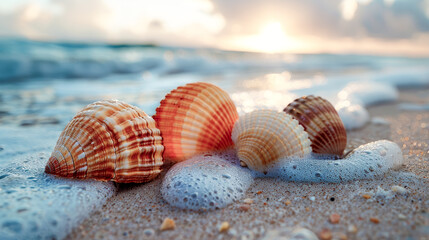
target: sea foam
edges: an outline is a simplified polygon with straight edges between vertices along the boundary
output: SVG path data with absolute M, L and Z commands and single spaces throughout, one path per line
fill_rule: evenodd
M 268 172 L 268 176 L 277 177 L 288 181 L 305 182 L 344 182 L 353 180 L 370 179 L 382 176 L 391 169 L 395 169 L 401 166 L 404 161 L 400 147 L 396 143 L 385 140 L 380 140 L 360 146 L 343 159 L 337 160 L 324 159 L 319 157 L 312 157 L 301 159 L 284 159 L 274 166 Z
M 0 239 L 62 239 L 75 227 L 91 214 L 96 209 L 102 206 L 108 198 L 114 194 L 116 189 L 112 183 L 98 182 L 91 180 L 86 181 L 65 179 L 50 176 L 44 173 L 44 169 L 47 159 L 47 154 L 31 154 L 30 156 L 18 158 L 4 168 L 0 170 Z
M 211 155 L 212 154 L 201 155 L 174 165 L 164 177 L 161 190 L 163 198 L 171 205 L 179 208 L 197 210 L 222 208 L 242 198 L 253 181 L 253 177 L 275 177 L 286 181 L 305 182 L 343 182 L 355 180 L 370 179 L 382 176 L 390 170 L 400 167 L 403 163 L 402 151 L 396 143 L 385 140 L 381 140 L 360 146 L 342 160 L 333 160 L 314 155 L 301 159 L 283 159 L 271 167 L 266 174 L 255 172 L 240 166 L 237 158 L 232 152 L 223 154 Z
M 197 210 L 222 208 L 233 202 L 242 198 L 245 192 L 253 181 L 252 173 L 246 168 L 239 166 L 237 162 L 235 164 L 230 161 L 234 156 L 229 157 L 225 153 L 223 156 L 206 154 L 198 156 L 188 160 L 175 164 L 164 177 L 161 190 L 163 198 L 171 205 L 179 208 Z

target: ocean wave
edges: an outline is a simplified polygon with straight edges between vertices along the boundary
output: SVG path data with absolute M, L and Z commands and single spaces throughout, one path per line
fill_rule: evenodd
M 364 71 L 375 71 L 383 69 L 387 66 L 392 67 L 400 66 L 402 67 L 429 64 L 429 59 L 410 59 L 406 58 L 356 55 L 310 54 L 270 54 L 243 52 L 225 51 L 214 49 L 202 49 L 159 46 L 149 44 L 143 45 L 134 45 L 120 44 L 112 45 L 100 44 L 40 42 L 20 39 L 0 39 L 0 81 L 20 79 L 49 78 L 100 78 L 115 74 L 126 74 L 150 72 L 154 74 L 165 75 L 187 73 L 192 73 L 203 75 L 233 72 L 269 72 L 286 70 L 301 73 Z

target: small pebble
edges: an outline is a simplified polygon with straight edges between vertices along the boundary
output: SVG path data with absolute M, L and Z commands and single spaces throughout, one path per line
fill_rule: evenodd
M 404 188 L 400 186 L 396 185 L 391 187 L 391 191 L 402 195 L 407 193 L 407 189 Z
M 310 196 L 309 198 L 311 201 L 315 201 L 315 197 L 314 196 Z
M 167 230 L 171 230 L 175 229 L 176 225 L 175 227 L 175 222 L 174 220 L 169 218 L 165 218 L 160 228 L 161 231 Z
M 238 208 L 240 209 L 238 210 L 244 211 L 248 211 L 250 208 L 251 207 L 250 204 L 241 204 Z
M 283 203 L 287 206 L 291 204 L 291 201 L 289 200 L 287 200 Z
M 365 194 L 361 196 L 366 199 L 370 199 L 371 197 L 372 196 L 368 194 Z
M 356 233 L 358 229 L 357 228 L 356 226 L 352 224 L 353 225 L 349 225 L 347 229 L 348 232 L 351 233 Z
M 230 227 L 229 223 L 225 221 L 226 222 L 222 222 L 221 227 L 220 225 L 219 232 L 223 233 L 221 232 L 226 232 L 228 231 Z
M 258 191 L 257 193 L 258 195 L 263 193 L 261 192 L 263 191 Z
M 407 219 L 406 218 L 406 216 L 402 214 L 398 214 L 398 219 L 403 220 Z
M 147 228 L 149 229 L 145 229 L 143 232 L 143 233 L 146 237 L 150 237 L 154 235 L 155 235 L 155 230 L 151 228 Z
M 253 202 L 253 199 L 247 198 L 242 201 L 246 204 L 253 204 L 254 200 Z
M 372 222 L 376 224 L 377 224 L 381 221 L 379 219 L 375 217 L 371 217 L 370 220 Z
M 332 214 L 331 214 L 329 219 L 332 224 L 338 224 L 340 221 L 340 215 L 336 213 Z
M 331 240 L 332 238 L 332 232 L 328 229 L 323 229 L 319 232 L 319 236 L 320 240 Z

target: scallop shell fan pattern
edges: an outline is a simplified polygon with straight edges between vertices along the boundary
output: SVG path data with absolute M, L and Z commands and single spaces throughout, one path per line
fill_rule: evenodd
M 230 137 L 234 123 L 238 118 L 238 114 L 235 106 L 229 95 L 219 87 L 209 83 L 197 82 L 178 87 L 165 96 L 156 110 L 154 118 L 158 126 L 162 133 L 165 148 L 164 157 L 173 161 L 181 161 L 203 152 L 222 150 L 231 147 L 233 144 Z
M 309 137 L 312 142 L 312 148 L 314 153 L 323 154 L 330 154 L 342 157 L 347 144 L 347 134 L 343 123 L 336 110 L 330 102 L 318 96 L 309 95 L 296 99 L 285 108 L 284 111 L 292 116 L 299 121 L 309 135 Z
M 304 157 L 311 152 L 310 142 L 308 135 L 295 119 L 283 112 L 279 112 L 272 110 L 257 110 L 240 117 L 233 129 L 232 136 L 238 156 L 242 165 L 261 172 L 266 172 L 271 166 L 281 159 L 289 157 Z
M 90 178 L 103 181 L 112 181 L 125 183 L 132 182 L 147 182 L 153 179 L 160 173 L 163 162 L 162 154 L 164 149 L 160 132 L 152 118 L 138 108 L 117 100 L 105 100 L 88 105 L 77 114 L 68 124 L 60 136 L 44 172 L 63 177 L 85 179 Z

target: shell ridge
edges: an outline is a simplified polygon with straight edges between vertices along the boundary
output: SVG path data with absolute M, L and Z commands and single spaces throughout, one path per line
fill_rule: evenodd
M 303 126 L 305 131 L 307 132 L 311 141 L 312 150 L 316 153 L 342 155 L 347 143 L 347 135 L 343 124 L 337 112 L 330 102 L 320 97 L 316 97 L 312 95 L 296 99 L 285 108 L 284 111 L 300 122 L 298 123 Z
M 67 177 L 70 174 L 75 175 L 76 173 L 76 169 L 74 159 L 71 152 L 68 148 L 63 145 L 61 145 L 57 147 L 61 148 L 63 151 L 67 152 L 67 157 L 62 154 L 62 152 L 60 151 L 63 156 L 64 156 L 65 159 L 70 158 L 71 162 L 73 166 L 70 170 L 68 164 L 67 165 Z M 67 161 L 66 162 L 67 164 Z
M 162 147 L 156 147 L 144 146 L 148 144 L 159 144 L 162 146 L 162 137 L 156 138 L 156 134 L 160 135 L 160 131 L 139 131 L 142 129 L 147 129 L 151 125 L 156 127 L 156 123 L 152 120 L 152 124 L 148 120 L 150 117 L 138 108 L 128 104 L 114 100 L 106 100 L 93 103 L 88 105 L 79 112 L 76 115 L 67 125 L 61 134 L 59 139 L 46 168 L 46 172 L 63 176 L 65 168 L 49 170 L 59 164 L 57 158 L 64 159 L 62 165 L 69 164 L 67 168 L 74 168 L 68 173 L 67 177 L 83 178 L 94 178 L 98 180 L 105 181 L 111 180 L 121 182 L 138 182 L 150 180 L 160 172 L 160 165 L 162 165 L 162 154 L 155 152 L 164 148 Z M 122 175 L 118 176 L 116 173 L 116 169 L 122 167 L 130 167 L 124 170 Z M 120 161 L 128 157 L 131 159 L 125 159 L 125 164 L 122 166 L 117 165 Z M 145 135 L 150 138 L 139 139 L 135 135 Z M 151 159 L 155 155 L 161 159 Z M 134 119 L 141 118 L 142 120 L 134 121 Z M 66 161 L 72 160 L 72 164 Z M 131 142 L 126 142 L 128 138 Z
M 273 110 L 256 110 L 256 111 L 246 114 L 238 119 L 234 126 L 231 136 L 232 140 L 235 144 L 238 156 L 241 161 L 245 162 L 247 166 L 255 170 L 266 172 L 268 167 L 283 158 L 290 156 L 297 156 L 302 157 L 311 151 L 310 142 L 308 136 L 303 127 L 299 125 L 297 120 L 282 112 L 278 112 Z
M 214 85 L 207 83 L 197 82 L 178 87 L 167 94 L 156 111 L 154 118 L 162 133 L 165 147 L 164 156 L 175 161 L 179 161 L 192 156 L 197 153 L 222 149 L 232 145 L 231 133 L 234 122 L 236 122 L 231 120 L 238 117 L 238 113 L 229 110 L 232 101 L 226 92 Z
M 60 166 L 64 165 L 60 163 L 63 162 L 63 161 L 60 160 L 58 163 L 59 163 L 60 174 L 62 174 L 59 176 L 63 176 L 66 175 L 62 172 L 67 171 L 63 169 L 67 169 L 67 163 L 68 162 L 64 161 L 64 164 L 66 165 L 66 168 L 63 168 Z M 56 154 L 61 156 L 61 159 L 62 159 L 66 160 L 65 159 L 64 155 L 57 149 L 53 150 L 56 152 L 54 153 L 58 153 Z
M 84 118 L 88 120 L 84 123 L 86 128 L 91 129 L 89 132 L 97 133 L 98 134 L 93 134 L 91 138 L 90 136 L 91 143 L 102 144 L 97 147 L 98 150 L 100 148 L 104 150 L 109 148 L 105 146 L 105 142 L 103 139 L 112 139 L 113 154 L 117 160 L 117 151 L 116 146 L 117 144 L 116 137 L 111 128 L 103 121 L 97 118 Z M 88 167 L 87 176 L 91 178 L 96 178 L 101 177 L 104 179 L 110 179 L 114 174 L 114 170 L 116 166 L 116 161 L 113 162 L 113 166 L 109 168 L 105 168 L 101 169 L 96 167 L 100 164 L 103 166 L 108 163 L 108 157 L 105 153 L 103 158 L 100 158 L 96 152 L 93 157 L 94 161 L 88 161 L 92 159 L 87 159 Z M 113 172 L 108 175 L 99 175 L 104 172 L 99 172 L 104 169 Z M 92 149 L 91 153 L 92 153 L 96 150 Z M 86 154 L 87 156 L 91 156 L 92 154 Z M 92 126 L 98 126 L 96 128 Z

